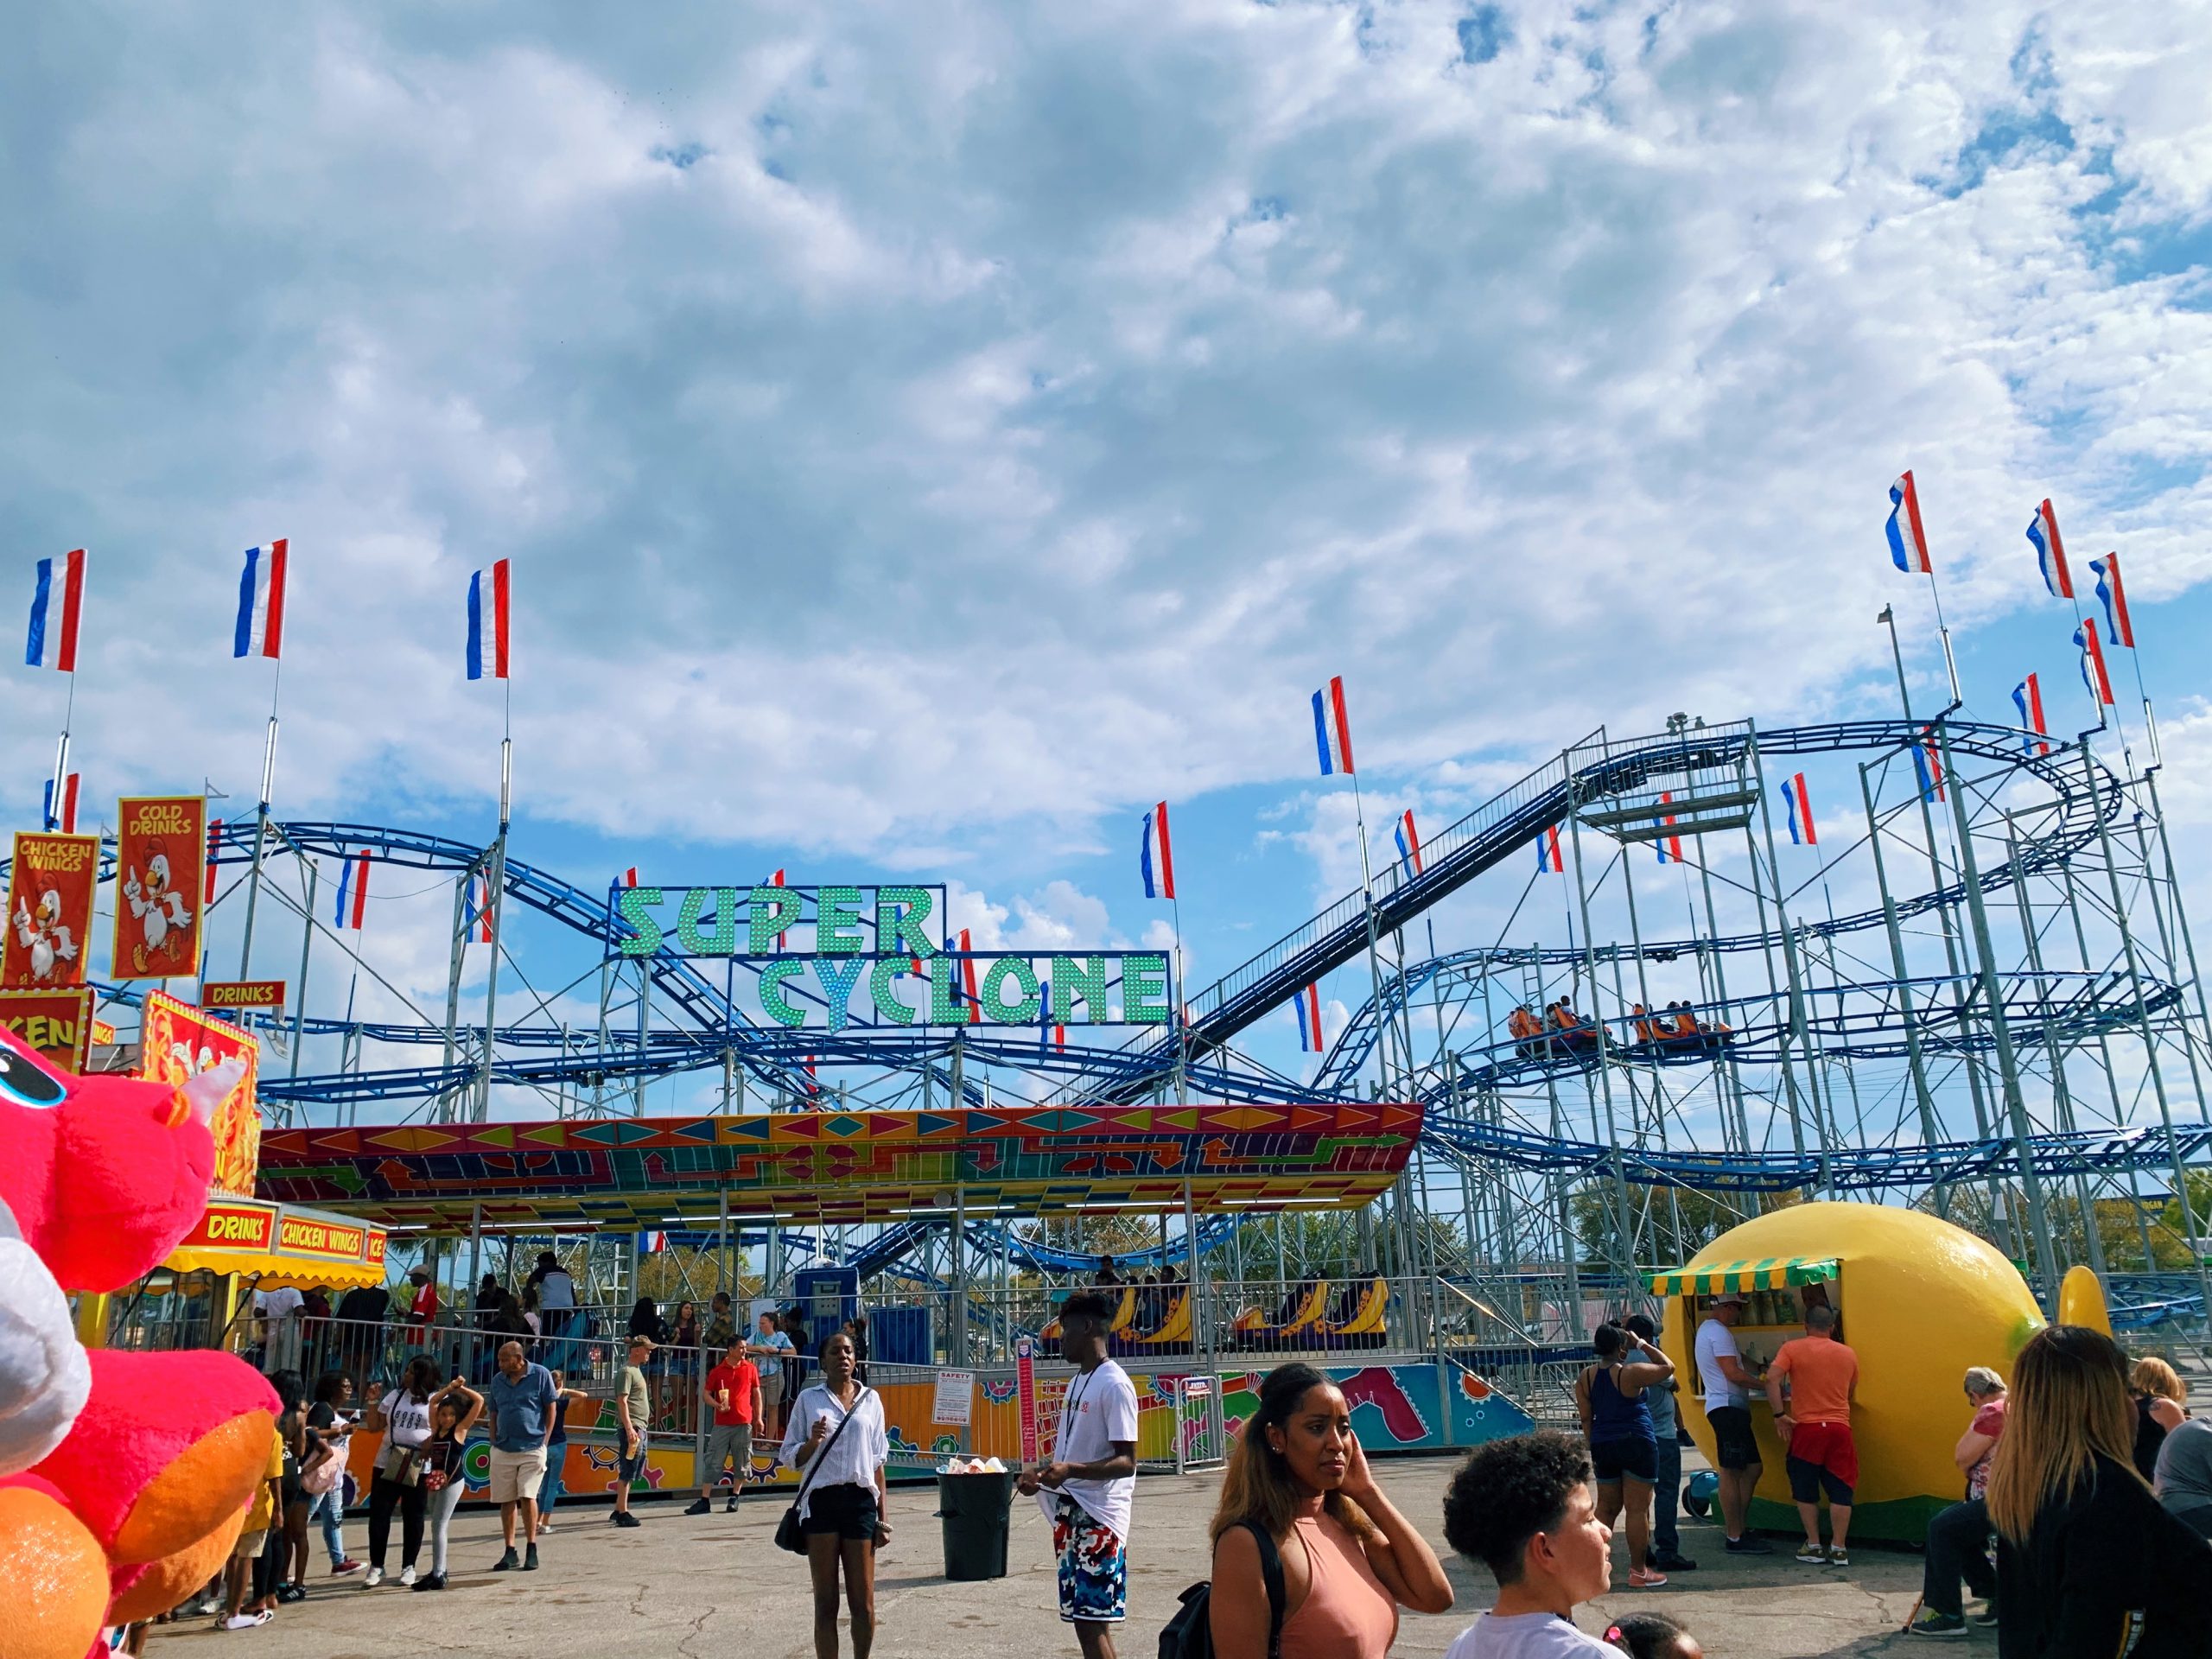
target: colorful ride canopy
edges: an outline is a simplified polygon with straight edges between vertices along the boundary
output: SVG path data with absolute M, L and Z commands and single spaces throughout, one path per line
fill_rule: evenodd
M 939 1111 L 812 1112 L 270 1131 L 262 1139 L 261 1189 L 283 1201 L 324 1204 L 396 1229 L 457 1234 L 480 1226 L 567 1231 L 715 1224 L 725 1192 L 731 1218 L 840 1224 L 938 1216 L 1030 1215 L 1122 1209 L 1158 1214 L 1191 1205 L 1201 1211 L 1361 1206 L 1385 1191 L 1402 1171 L 1422 1126 L 1422 1109 L 1385 1103 L 1001 1108 Z

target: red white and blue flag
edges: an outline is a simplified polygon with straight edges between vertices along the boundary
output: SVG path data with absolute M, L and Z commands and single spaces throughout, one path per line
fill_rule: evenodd
M 1402 812 L 1395 828 L 1395 836 L 1400 859 L 1408 878 L 1423 874 L 1424 867 L 1421 849 L 1412 810 L 1408 808 Z
M 1781 787 L 1787 814 L 1791 842 L 1797 845 L 1817 845 L 1817 836 L 1804 774 L 1798 772 L 1784 781 Z
M 1538 837 L 1539 855 L 1537 868 L 1538 873 L 1564 873 L 1560 832 L 1557 824 L 1545 827 Z
M 509 560 L 500 558 L 488 570 L 472 573 L 467 596 L 467 677 L 473 681 L 488 677 L 504 680 L 510 677 L 510 595 Z
M 2051 750 L 2049 742 L 2041 740 L 2047 737 L 2048 730 L 2041 698 L 2037 674 L 2031 672 L 2013 690 L 2012 695 L 2024 728 L 2035 736 L 2024 735 L 2022 740 L 2024 753 L 2031 755 L 2048 755 Z
M 270 659 L 280 659 L 284 613 L 288 539 L 279 538 L 268 544 L 248 549 L 245 553 L 234 634 L 234 658 L 257 656 Z
M 54 785 L 52 779 L 47 779 L 44 785 L 43 825 L 48 833 L 57 830 L 67 835 L 75 835 L 80 779 L 80 774 L 71 772 L 66 776 L 58 810 L 54 798 Z
M 955 992 L 955 1001 L 963 1002 L 968 1008 L 968 1024 L 981 1023 L 981 1009 L 976 972 L 971 952 L 970 930 L 963 928 L 958 934 L 958 946 L 960 956 L 961 985 Z
M 1301 1052 L 1319 1053 L 1323 1048 L 1323 1037 L 1317 983 L 1309 983 L 1298 993 L 1295 1000 L 1298 1017 Z
M 1681 863 L 1683 857 L 1680 836 L 1669 835 L 1658 838 L 1655 842 L 1660 864 Z M 1672 827 L 1677 821 L 1673 814 L 1665 814 L 1654 820 L 1663 827 Z M 1672 803 L 1672 791 L 1662 791 L 1659 802 L 1663 805 Z
M 493 908 L 487 874 L 479 873 L 469 877 L 464 917 L 464 935 L 478 942 L 488 944 L 493 941 Z
M 786 885 L 785 868 L 780 868 L 771 874 L 763 885 L 782 887 Z M 779 933 L 777 939 L 777 948 L 779 951 L 787 946 L 788 929 Z M 635 868 L 631 871 L 631 885 L 635 885 Z
M 621 884 L 626 887 L 635 888 L 639 885 L 638 868 L 633 866 L 626 868 Z
M 2095 591 L 2106 614 L 2108 632 L 2117 645 L 2133 650 L 2135 643 L 2116 551 L 2090 562 L 2089 567 L 2096 577 Z
M 2024 533 L 2036 550 L 2040 573 L 2052 597 L 2073 598 L 2074 593 L 2052 504 L 2047 498 L 2042 503 Z
M 1167 805 L 1163 800 L 1144 816 L 1140 855 L 1141 872 L 1145 898 L 1174 899 L 1176 896 Z
M 1915 746 L 1913 754 L 1922 798 L 1940 801 L 1946 800 L 1944 776 L 1939 749 L 1931 734 Z
M 35 594 L 29 615 L 25 664 L 72 673 L 75 671 L 86 556 L 83 548 L 66 553 L 58 573 L 54 558 L 48 557 L 36 561 Z
M 665 1253 L 669 1247 L 669 1234 L 664 1230 L 648 1230 L 640 1235 L 641 1248 L 645 1254 L 653 1255 Z
M 338 927 L 359 931 L 365 924 L 371 855 L 365 848 L 356 855 L 342 855 L 336 899 L 334 921 Z
M 1891 485 L 1889 493 L 1893 507 L 1886 524 L 1886 536 L 1895 566 L 1903 572 L 1932 575 L 1932 567 L 1924 535 L 1912 473 L 1908 469 Z
M 1325 688 L 1313 694 L 1313 708 L 1320 772 L 1325 777 L 1338 772 L 1351 776 L 1355 772 L 1342 677 L 1332 676 Z
M 1055 1021 L 1051 982 L 1046 979 L 1040 982 L 1039 1053 L 1045 1052 L 1047 1039 L 1046 1033 L 1049 1027 L 1052 1047 L 1060 1052 L 1065 1052 L 1065 1024 Z
M 2074 639 L 2081 652 L 2081 671 L 2083 681 L 2096 702 L 2102 707 L 2114 706 L 2114 700 L 2104 655 L 2094 619 L 2085 616 L 2074 633 Z

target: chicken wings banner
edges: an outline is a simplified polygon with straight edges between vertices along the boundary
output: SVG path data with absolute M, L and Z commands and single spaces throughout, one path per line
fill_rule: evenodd
M 86 975 L 86 942 L 99 877 L 100 842 L 98 836 L 20 832 L 16 835 L 6 910 L 4 945 L 0 947 L 0 988 L 58 989 L 83 984 Z
M 118 980 L 197 977 L 201 923 L 200 874 L 205 856 L 206 798 L 196 796 L 120 799 L 116 862 L 118 886 L 112 952 L 113 976 Z

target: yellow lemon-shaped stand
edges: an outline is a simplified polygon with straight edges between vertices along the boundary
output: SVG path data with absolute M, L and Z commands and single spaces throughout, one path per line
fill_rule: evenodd
M 1860 1465 L 1851 1529 L 1853 1537 L 1922 1543 L 1929 1516 L 1963 1497 L 1964 1483 L 1951 1452 L 1972 1416 L 1961 1384 L 1967 1367 L 1984 1364 L 2009 1377 L 2014 1356 L 2044 1321 L 2020 1272 L 1991 1244 L 1960 1228 L 1919 1211 L 1875 1205 L 1816 1202 L 1769 1212 L 1731 1230 L 1698 1253 L 1686 1270 L 1740 1263 L 1834 1258 L 1838 1275 L 1821 1291 L 1840 1313 L 1840 1336 L 1857 1354 L 1860 1369 L 1852 1423 Z M 1693 1341 L 1709 1297 L 1677 1295 L 1666 1299 L 1664 1348 L 1676 1362 L 1681 1419 L 1710 1462 L 1715 1439 L 1700 1398 Z M 1750 1518 L 1755 1527 L 1799 1531 L 1780 1444 L 1764 1394 L 1754 1389 L 1751 1413 L 1763 1460 Z M 1783 1340 L 1802 1334 L 1802 1290 L 1768 1292 L 1736 1333 L 1747 1358 L 1770 1359 Z

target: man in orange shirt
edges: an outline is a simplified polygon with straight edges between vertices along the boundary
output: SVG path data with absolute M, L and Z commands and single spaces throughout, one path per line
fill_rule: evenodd
M 1770 1366 L 1765 1385 L 1778 1433 L 1786 1446 L 1786 1469 L 1808 1541 L 1796 1559 L 1809 1564 L 1847 1565 L 1847 1533 L 1859 1465 L 1849 1419 L 1859 1368 L 1855 1352 L 1834 1337 L 1836 1314 L 1834 1308 L 1821 1304 L 1807 1309 L 1807 1336 L 1783 1344 Z M 1820 1543 L 1818 1498 L 1824 1489 L 1829 1500 L 1833 1539 L 1825 1551 Z M 1789 1396 L 1786 1405 L 1783 1393 L 1787 1382 Z

